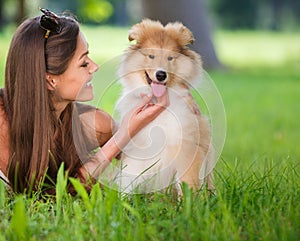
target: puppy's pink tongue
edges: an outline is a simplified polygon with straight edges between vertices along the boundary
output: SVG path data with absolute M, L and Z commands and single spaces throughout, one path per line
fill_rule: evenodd
M 166 90 L 166 86 L 163 84 L 161 84 L 153 82 L 152 81 L 151 86 L 153 93 L 153 95 L 156 97 L 161 97 L 163 94 L 164 96 L 164 94 Z

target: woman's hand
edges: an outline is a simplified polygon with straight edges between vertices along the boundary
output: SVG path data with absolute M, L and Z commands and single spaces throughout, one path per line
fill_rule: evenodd
M 162 112 L 169 106 L 169 97 L 167 92 L 162 96 L 158 98 L 155 104 L 151 101 L 152 99 L 152 95 L 145 95 L 141 96 L 142 98 L 141 102 L 138 107 L 131 110 L 125 117 L 120 125 L 120 127 L 116 134 L 116 141 L 120 146 L 121 149 L 126 145 L 133 136 L 137 134 L 140 130 L 146 126 L 152 121 Z
M 152 121 L 162 112 L 168 107 L 169 103 L 169 97 L 167 93 L 158 99 L 157 97 L 157 103 L 151 103 L 152 96 L 142 96 L 142 100 L 139 106 L 128 113 L 123 120 L 118 130 L 110 140 L 108 140 L 89 162 L 85 163 L 78 173 L 86 179 L 92 176 L 96 179 L 110 163 L 111 160 L 118 155 L 134 135 L 138 133 L 141 129 L 147 125 Z

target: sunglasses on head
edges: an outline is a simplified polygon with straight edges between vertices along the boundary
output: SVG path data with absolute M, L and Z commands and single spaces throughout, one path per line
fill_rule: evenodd
M 45 38 L 46 40 L 49 36 L 50 32 L 58 34 L 62 31 L 62 28 L 59 22 L 59 16 L 49 10 L 44 8 L 40 8 L 40 10 L 43 14 L 40 18 L 40 27 L 46 30 Z

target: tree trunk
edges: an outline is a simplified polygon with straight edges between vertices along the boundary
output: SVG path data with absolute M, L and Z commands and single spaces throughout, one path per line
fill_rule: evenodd
M 1 31 L 4 25 L 3 10 L 3 0 L 0 0 L 0 31 Z
M 221 64 L 216 54 L 215 49 L 213 43 L 211 39 L 211 32 L 207 14 L 206 13 L 207 11 L 203 0 L 142 0 L 142 15 L 143 17 L 161 21 L 164 24 L 175 21 L 180 21 L 193 32 L 195 39 L 195 43 L 190 47 L 201 55 L 203 61 L 203 65 L 205 69 L 213 69 L 220 68 Z
M 128 23 L 128 13 L 126 7 L 126 1 L 113 1 L 112 3 L 114 7 L 114 13 L 111 19 L 112 19 L 112 23 L 118 25 L 122 26 L 126 26 Z
M 18 0 L 18 6 L 17 10 L 18 8 L 17 12 L 18 10 L 17 15 L 17 23 L 20 24 L 24 19 L 26 15 L 25 10 L 25 0 Z
M 279 0 L 273 0 L 271 1 L 272 13 L 273 13 L 272 20 L 271 29 L 273 30 L 277 30 L 277 32 L 280 28 L 281 17 L 282 9 L 283 2 Z

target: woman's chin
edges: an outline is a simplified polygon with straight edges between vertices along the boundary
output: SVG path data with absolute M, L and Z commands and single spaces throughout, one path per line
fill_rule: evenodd
M 85 90 L 80 92 L 76 98 L 76 102 L 77 101 L 83 102 L 92 100 L 94 97 L 93 89 L 91 87 L 91 91 L 90 89 L 88 92 L 86 87 Z

